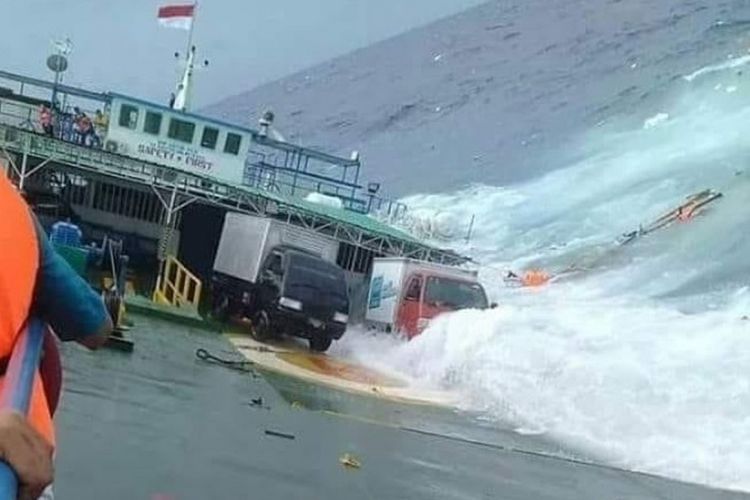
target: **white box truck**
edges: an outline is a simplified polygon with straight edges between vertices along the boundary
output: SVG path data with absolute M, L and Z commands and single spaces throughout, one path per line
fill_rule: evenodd
M 239 315 L 251 319 L 253 326 L 252 332 L 258 340 L 265 340 L 275 335 L 284 334 L 297 336 L 309 339 L 311 349 L 324 352 L 334 339 L 339 339 L 344 333 L 348 319 L 349 302 L 344 271 L 335 264 L 339 242 L 323 235 L 277 220 L 237 213 L 227 213 L 214 262 L 212 288 L 214 317 L 221 319 Z
M 410 338 L 422 332 L 433 318 L 444 312 L 470 308 L 484 309 L 488 307 L 487 297 L 484 289 L 478 280 L 476 271 L 398 257 L 400 258 L 378 258 L 374 259 L 365 317 L 367 324 L 380 330 L 398 332 Z

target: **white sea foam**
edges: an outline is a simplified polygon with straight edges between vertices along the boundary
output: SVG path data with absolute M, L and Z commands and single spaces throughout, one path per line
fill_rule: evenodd
M 485 264 L 480 275 L 493 299 L 501 303 L 496 310 L 460 312 L 437 319 L 423 334 L 410 342 L 361 334 L 346 335 L 337 349 L 359 361 L 402 373 L 421 384 L 463 392 L 466 408 L 483 412 L 484 416 L 513 424 L 519 433 L 544 433 L 577 448 L 587 448 L 611 464 L 719 486 L 750 490 L 750 412 L 750 322 L 741 318 L 750 313 L 750 296 L 746 287 L 750 277 L 750 220 L 745 202 L 750 198 L 750 180 L 743 174 L 750 147 L 750 103 L 739 94 L 715 93 L 712 82 L 695 86 L 669 109 L 669 124 L 606 134 L 598 128 L 586 139 L 584 160 L 522 185 L 511 187 L 472 186 L 456 193 L 413 196 L 406 200 L 422 217 L 439 216 L 455 224 L 475 218 L 474 234 L 468 244 L 459 230 L 450 244 Z M 606 252 L 615 236 L 654 218 L 679 203 L 686 195 L 710 187 L 722 190 L 726 196 L 688 225 L 675 225 L 613 253 Z M 599 262 L 595 270 L 537 290 L 505 288 L 501 279 L 502 271 L 535 263 L 554 271 L 579 262 Z M 686 80 L 750 62 L 749 55 L 693 72 Z

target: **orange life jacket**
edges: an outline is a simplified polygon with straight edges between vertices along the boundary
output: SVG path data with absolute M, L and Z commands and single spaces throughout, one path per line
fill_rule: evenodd
M 535 287 L 543 285 L 547 283 L 551 278 L 549 274 L 541 270 L 534 269 L 526 272 L 521 278 L 521 282 L 523 286 L 531 287 Z
M 10 356 L 16 341 L 24 326 L 30 311 L 39 262 L 39 248 L 33 220 L 28 206 L 6 177 L 0 174 L 0 263 L 0 359 Z M 51 413 L 40 377 L 38 373 L 35 378 L 28 418 L 31 424 L 53 445 L 55 440 Z M 4 375 L 0 379 L 0 389 L 4 381 Z
M 40 110 L 40 121 L 43 127 L 51 124 L 52 118 L 51 111 L 49 108 L 43 107 Z
M 679 221 L 684 222 L 688 221 L 694 217 L 697 206 L 695 203 L 691 203 L 691 204 L 680 207 L 677 213 L 677 217 Z
M 79 123 L 79 127 L 81 132 L 87 133 L 92 127 L 92 123 L 89 117 L 85 115 L 84 115 L 80 118 Z

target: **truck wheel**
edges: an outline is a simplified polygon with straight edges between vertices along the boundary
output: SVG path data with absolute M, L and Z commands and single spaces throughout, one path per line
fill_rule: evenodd
M 222 295 L 215 302 L 212 309 L 211 314 L 213 318 L 220 322 L 227 322 L 230 316 L 229 311 L 229 298 Z
M 269 340 L 273 337 L 273 333 L 271 329 L 270 319 L 266 311 L 260 310 L 255 316 L 252 323 L 251 335 L 256 340 L 261 342 Z
M 332 342 L 332 338 L 327 336 L 319 335 L 313 335 L 309 340 L 309 344 L 310 350 L 318 352 L 325 352 L 330 346 Z

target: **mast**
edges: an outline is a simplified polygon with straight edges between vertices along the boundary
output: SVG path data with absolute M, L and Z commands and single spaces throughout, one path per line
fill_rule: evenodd
M 189 48 L 186 58 L 184 72 L 177 86 L 175 97 L 172 107 L 174 109 L 182 111 L 186 111 L 189 109 L 191 92 L 192 92 L 192 79 L 194 67 L 195 46 Z
M 198 5 L 196 1 L 193 5 L 193 12 L 189 30 L 186 50 L 185 55 L 185 66 L 181 77 L 179 81 L 174 95 L 175 97 L 171 107 L 176 110 L 185 111 L 189 110 L 192 91 L 192 80 L 194 69 L 195 46 L 192 44 L 194 28 L 197 15 Z
M 189 57 L 189 54 L 192 48 L 194 51 L 194 47 L 192 45 L 193 34 L 195 23 L 197 17 L 198 5 L 197 1 L 193 3 L 193 13 L 189 31 L 187 44 L 186 51 L 186 62 Z

